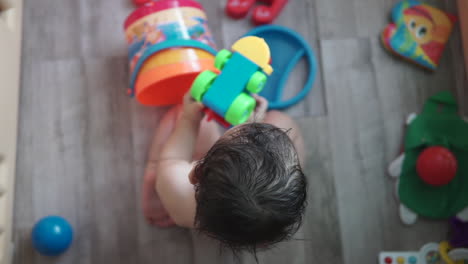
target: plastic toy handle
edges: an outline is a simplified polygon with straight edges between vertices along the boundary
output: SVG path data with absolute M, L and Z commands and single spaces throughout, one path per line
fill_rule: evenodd
M 285 70 L 282 77 L 279 81 L 279 87 L 282 88 L 277 91 L 275 102 L 270 102 L 269 106 L 271 110 L 272 109 L 283 109 L 291 106 L 297 103 L 305 97 L 309 93 L 313 86 L 317 72 L 317 67 L 318 67 L 316 59 L 311 50 L 299 50 L 291 60 Z M 309 76 L 303 89 L 297 94 L 292 98 L 288 99 L 284 101 L 278 102 L 282 96 L 284 88 L 286 87 L 286 83 L 288 79 L 290 74 L 294 69 L 299 60 L 303 58 L 304 54 L 309 63 Z
M 446 264 L 461 264 L 465 263 L 464 260 L 468 260 L 468 249 L 452 249 L 451 245 L 446 241 L 444 241 L 440 243 L 439 248 L 439 252 L 441 257 Z
M 276 25 L 265 25 L 256 28 L 246 34 L 246 36 L 251 36 L 264 37 L 266 42 L 269 42 L 272 53 L 272 65 L 275 71 L 278 76 L 278 80 L 270 87 L 271 83 L 267 83 L 267 90 L 264 94 L 260 93 L 260 95 L 265 95 L 269 101 L 269 110 L 277 109 L 276 110 L 288 108 L 289 107 L 299 102 L 311 91 L 317 74 L 318 67 L 317 60 L 312 49 L 304 38 L 294 31 L 284 27 Z M 294 97 L 282 100 L 282 95 L 289 77 L 301 59 L 305 59 L 308 65 L 307 79 L 302 90 L 297 93 Z M 275 41 L 285 39 L 286 39 L 295 45 L 294 49 L 294 53 L 290 54 L 286 57 L 282 56 L 278 56 L 275 58 L 274 54 L 280 54 L 285 45 L 280 45 L 282 41 Z M 280 44 L 275 45 L 276 42 L 280 42 Z
M 450 259 L 451 259 L 455 260 L 457 264 L 463 264 L 465 263 L 464 260 L 468 261 L 468 249 L 466 248 L 457 248 L 459 249 L 454 249 L 450 251 L 448 255 Z
M 272 23 L 280 13 L 284 7 L 287 3 L 288 0 L 270 0 L 271 4 L 270 6 L 259 6 L 255 8 L 252 18 L 253 23 L 257 25 L 268 24 Z
M 227 15 L 228 15 L 233 18 L 238 19 L 245 17 L 254 4 L 256 0 L 228 0 L 225 11 Z

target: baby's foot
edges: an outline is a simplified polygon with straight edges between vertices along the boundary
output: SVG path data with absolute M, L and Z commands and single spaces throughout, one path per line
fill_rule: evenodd
M 154 172 L 147 172 L 144 179 L 142 189 L 142 202 L 143 212 L 145 217 L 149 224 L 154 225 L 161 227 L 169 227 L 175 225 L 174 221 L 171 218 L 164 207 L 155 189 L 155 185 L 156 175 Z

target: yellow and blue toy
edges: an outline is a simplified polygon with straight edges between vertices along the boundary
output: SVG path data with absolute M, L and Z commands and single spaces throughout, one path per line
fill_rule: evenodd
M 256 100 L 250 95 L 258 93 L 262 90 L 266 83 L 268 74 L 269 75 L 274 71 L 270 64 L 271 58 L 270 50 L 266 42 L 261 38 L 253 36 L 248 36 L 237 41 L 231 48 L 232 52 L 225 49 L 217 53 L 215 60 L 215 67 L 220 72 L 206 71 L 202 72 L 194 81 L 191 88 L 191 95 L 195 100 L 203 103 L 205 107 L 209 109 L 207 113 L 211 115 L 216 120 L 225 126 L 242 124 L 248 120 L 256 106 Z
M 389 24 L 382 33 L 381 37 L 384 47 L 391 52 L 405 59 L 430 70 L 436 69 L 442 56 L 443 51 L 448 41 L 456 21 L 456 17 L 441 10 L 416 0 L 403 0 L 396 5 L 392 12 L 392 18 L 394 23 Z

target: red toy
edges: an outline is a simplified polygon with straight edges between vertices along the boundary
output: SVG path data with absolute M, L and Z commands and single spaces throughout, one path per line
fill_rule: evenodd
M 225 128 L 230 128 L 232 125 L 227 122 L 223 117 L 217 114 L 212 110 L 206 107 L 204 107 L 203 110 L 205 114 L 207 117 L 207 121 L 211 121 L 213 120 L 217 122 L 222 126 Z
M 133 0 L 133 3 L 137 6 L 141 6 L 152 1 L 153 0 Z
M 272 23 L 274 19 L 278 16 L 285 5 L 287 4 L 288 0 L 258 0 L 268 4 L 268 6 L 262 5 L 255 8 L 253 12 L 252 19 L 253 23 L 257 25 L 266 24 Z M 228 0 L 226 7 L 226 12 L 229 16 L 233 18 L 238 19 L 245 17 L 253 6 L 257 0 Z
M 418 174 L 423 181 L 430 185 L 435 186 L 442 186 L 447 184 L 452 181 L 456 174 L 457 170 L 457 161 L 453 153 L 446 148 L 438 146 L 434 146 L 426 149 L 421 153 L 417 161 L 416 169 Z

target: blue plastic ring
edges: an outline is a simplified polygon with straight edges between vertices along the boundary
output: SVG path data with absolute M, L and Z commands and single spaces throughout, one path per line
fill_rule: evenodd
M 303 47 L 305 53 L 298 53 L 289 63 L 281 78 L 280 84 L 278 86 L 280 90 L 277 96 L 280 97 L 285 86 L 288 78 L 290 74 L 294 69 L 298 62 L 301 58 L 305 57 L 309 65 L 309 76 L 303 89 L 294 97 L 285 101 L 279 102 L 269 102 L 269 109 L 283 109 L 292 106 L 300 101 L 309 93 L 312 88 L 315 81 L 316 76 L 317 72 L 317 61 L 315 56 L 311 48 L 308 44 L 304 39 L 304 38 L 294 31 L 284 27 L 276 25 L 265 25 L 256 28 L 246 34 L 245 36 L 255 36 L 262 32 L 267 32 L 276 31 L 284 33 L 289 35 L 296 39 Z

